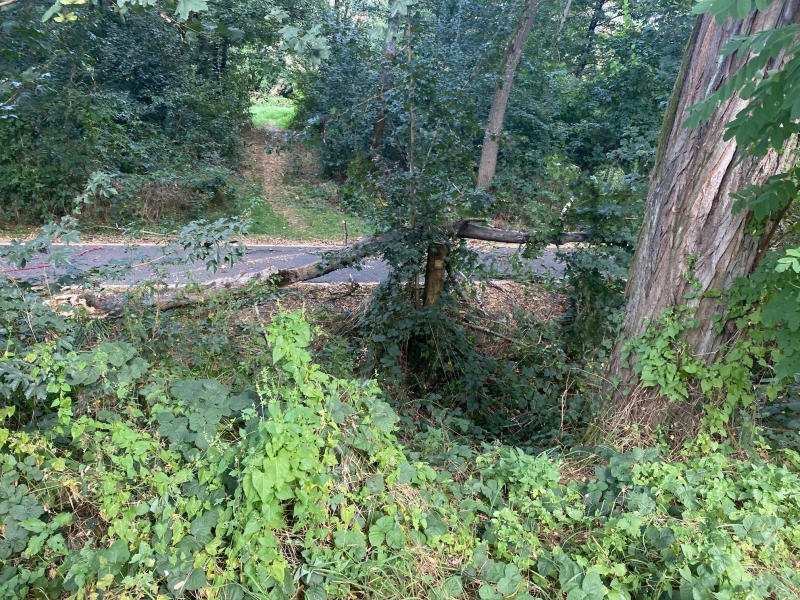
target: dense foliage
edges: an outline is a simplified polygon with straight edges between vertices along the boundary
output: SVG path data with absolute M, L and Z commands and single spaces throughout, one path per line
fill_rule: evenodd
M 19 0 L 1 8 L 0 51 L 0 219 L 19 225 L 64 216 L 33 240 L 0 248 L 3 263 L 22 269 L 36 253 L 47 253 L 52 264 L 66 259 L 78 225 L 151 221 L 175 230 L 159 263 L 201 261 L 214 271 L 243 259 L 248 218 L 208 220 L 209 213 L 232 208 L 250 99 L 280 93 L 297 103 L 296 133 L 314 151 L 336 201 L 368 221 L 391 273 L 364 304 L 350 313 L 262 311 L 292 293 L 259 283 L 215 294 L 192 290 L 170 307 L 158 303 L 166 279 L 131 287 L 104 315 L 62 303 L 63 284 L 104 284 L 134 263 L 99 267 L 82 280 L 57 281 L 46 289 L 0 278 L 0 598 L 436 598 L 612 600 L 697 598 L 792 598 L 800 596 L 800 404 L 797 399 L 800 263 L 792 205 L 800 184 L 794 163 L 763 186 L 742 189 L 737 209 L 753 211 L 752 232 L 776 241 L 751 276 L 704 295 L 719 301 L 718 324 L 735 332 L 714 361 L 693 354 L 683 335 L 697 325 L 692 293 L 624 345 L 624 360 L 636 377 L 630 406 L 651 390 L 647 407 L 673 415 L 654 430 L 608 429 L 609 383 L 603 377 L 623 310 L 627 270 L 635 248 L 662 119 L 693 18 L 686 0 L 542 2 L 516 78 L 503 130 L 499 167 L 492 186 L 475 190 L 475 169 L 499 66 L 522 7 L 471 0 L 269 4 L 238 0 L 95 4 Z M 724 52 L 753 53 L 752 65 L 695 109 L 695 125 L 734 92 L 756 100 L 728 127 L 746 153 L 783 150 L 794 132 L 795 25 L 731 43 Z M 508 224 L 530 231 L 530 241 L 504 273 L 568 308 L 546 321 L 527 311 L 493 317 L 479 302 L 484 285 L 498 273 L 446 224 L 461 219 Z M 555 233 L 584 231 L 590 242 L 563 252 L 564 278 L 534 283 L 521 258 L 534 256 Z M 445 261 L 444 292 L 423 306 L 420 282 L 429 254 Z M 753 8 L 750 1 L 705 0 L 694 10 L 743 17 Z M 787 66 L 766 76 L 763 68 L 781 54 Z M 206 216 L 181 228 L 172 219 Z
M 621 454 L 608 448 L 579 456 L 533 455 L 502 446 L 473 447 L 447 430 L 425 427 L 398 443 L 398 417 L 374 382 L 339 379 L 325 374 L 307 352 L 313 333 L 300 313 L 276 314 L 269 325 L 219 317 L 221 305 L 198 310 L 191 319 L 162 321 L 160 342 L 140 352 L 132 343 L 156 315 L 129 314 L 118 334 L 98 344 L 77 321 L 47 310 L 32 297 L 6 291 L 2 300 L 5 332 L 2 480 L 4 539 L 0 544 L 0 593 L 6 598 L 72 596 L 138 597 L 147 590 L 156 597 L 192 597 L 201 590 L 220 598 L 290 598 L 299 591 L 312 598 L 374 597 L 517 598 L 565 593 L 574 598 L 670 597 L 674 594 L 792 597 L 798 586 L 796 560 L 800 535 L 798 455 L 785 452 L 786 465 L 763 463 L 755 454 L 745 461 L 707 438 L 685 448 L 685 462 L 666 462 L 656 449 Z
M 174 19 L 161 8 L 145 10 L 116 5 L 71 3 L 64 18 L 49 19 L 51 2 L 25 0 L 2 9 L 3 26 L 0 30 L 0 90 L 4 111 L 0 124 L 0 194 L 3 199 L 0 218 L 5 223 L 41 222 L 70 212 L 73 196 L 82 189 L 90 173 L 105 172 L 114 177 L 119 194 L 97 208 L 93 220 L 117 223 L 131 221 L 161 222 L 173 216 L 200 216 L 212 207 L 230 210 L 236 193 L 234 177 L 241 158 L 239 134 L 249 119 L 250 94 L 273 87 L 285 70 L 285 54 L 280 50 L 282 21 L 289 17 L 302 24 L 313 12 L 313 6 L 273 8 L 271 13 L 265 5 L 244 1 L 178 3 Z
M 211 31 L 186 40 L 187 34 L 152 10 L 121 18 L 103 7 L 82 10 L 80 20 L 63 26 L 53 24 L 47 31 L 46 59 L 50 75 L 34 94 L 18 99 L 12 115 L 0 121 L 3 217 L 17 221 L 46 220 L 70 212 L 73 195 L 83 187 L 90 173 L 103 170 L 114 175 L 121 193 L 98 210 L 97 219 L 118 223 L 137 217 L 153 222 L 172 212 L 198 214 L 213 201 L 223 201 L 238 154 L 237 133 L 245 121 L 249 101 L 242 80 L 221 61 L 219 54 L 227 40 Z M 7 18 L 36 21 L 47 6 L 43 3 L 24 4 Z M 20 41 L 12 35 L 4 35 L 6 44 L 12 48 Z

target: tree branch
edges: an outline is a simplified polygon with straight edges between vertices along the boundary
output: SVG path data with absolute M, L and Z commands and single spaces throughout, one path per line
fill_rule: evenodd
M 441 228 L 453 230 L 457 237 L 494 242 L 521 244 L 531 242 L 530 234 L 523 232 L 476 225 L 467 220 L 447 223 Z M 551 237 L 547 242 L 558 245 L 571 242 L 586 242 L 590 240 L 590 234 L 581 232 L 565 232 L 559 235 Z

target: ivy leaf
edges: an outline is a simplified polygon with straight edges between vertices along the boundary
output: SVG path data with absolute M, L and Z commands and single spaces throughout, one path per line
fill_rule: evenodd
M 180 442 L 189 440 L 193 438 L 187 427 L 188 422 L 188 418 L 184 417 L 175 418 L 173 414 L 167 411 L 163 411 L 158 414 L 157 420 L 160 424 L 157 433 L 161 436 L 167 438 L 171 444 L 179 444 Z
M 453 598 L 457 598 L 461 596 L 464 592 L 463 585 L 461 577 L 455 576 L 449 578 L 444 582 L 443 591 L 447 597 Z
M 274 483 L 271 483 L 267 476 L 260 470 L 253 468 L 250 473 L 252 484 L 257 494 L 263 503 L 268 503 L 273 497 Z
M 15 521 L 20 522 L 26 521 L 30 519 L 38 519 L 44 512 L 41 506 L 39 506 L 34 495 L 28 494 L 22 498 L 20 503 L 10 508 L 9 514 Z
M 265 481 L 267 485 L 273 488 L 277 487 L 292 480 L 291 472 L 292 470 L 290 460 L 286 452 L 281 452 L 278 456 L 272 459 L 265 459 L 264 464 L 264 471 Z
M 243 588 L 239 584 L 233 583 L 229 583 L 222 588 L 221 600 L 244 600 L 245 596 L 245 592 Z
M 310 586 L 305 589 L 304 598 L 307 600 L 328 600 L 328 595 L 323 587 L 314 585 L 316 586 Z
M 225 401 L 229 393 L 229 389 L 221 384 L 216 379 L 194 380 L 189 380 L 180 380 L 175 382 L 171 385 L 169 390 L 171 395 L 177 399 L 185 402 L 191 406 L 201 400 L 206 400 L 219 405 Z
M 365 484 L 365 488 L 372 494 L 377 494 L 382 493 L 385 489 L 385 485 L 383 476 L 379 473 L 374 476 L 366 480 Z
M 22 528 L 19 524 L 12 520 L 5 521 L 5 527 L 4 531 L 5 539 L 0 542 L 0 559 L 5 560 L 9 559 L 12 555 L 21 552 L 26 548 L 28 540 L 30 536 L 29 532 Z
M 360 531 L 354 530 L 338 530 L 333 533 L 334 538 L 334 542 L 337 548 L 347 551 L 355 560 L 362 560 L 366 555 L 366 540 L 364 536 Z M 372 533 L 370 533 L 370 543 L 372 543 Z
M 416 468 L 412 464 L 408 463 L 402 463 L 398 469 L 398 475 L 395 481 L 399 484 L 406 484 L 410 483 L 413 479 L 416 473 Z
M 390 548 L 398 550 L 404 548 L 406 544 L 406 539 L 403 530 L 399 524 L 396 524 L 386 535 L 386 543 Z
M 518 568 L 512 564 L 507 564 L 504 570 L 504 575 L 497 583 L 497 591 L 501 594 L 505 596 L 515 593 L 522 580 L 522 577 Z
M 502 596 L 496 592 L 494 588 L 490 585 L 484 585 L 479 588 L 478 594 L 481 600 L 502 600 Z
M 602 600 L 606 594 L 607 590 L 603 585 L 599 575 L 596 571 L 589 571 L 584 578 L 581 588 L 585 595 L 586 600 Z
M 137 354 L 136 348 L 130 344 L 123 342 L 107 342 L 99 345 L 94 353 L 103 359 L 114 367 L 120 368 Z
M 388 516 L 383 516 L 376 521 L 370 528 L 368 537 L 369 541 L 372 546 L 380 546 L 386 540 L 386 533 L 390 530 L 394 523 L 394 520 Z
M 372 411 L 372 419 L 373 423 L 378 430 L 385 433 L 391 432 L 395 425 L 400 420 L 388 404 L 382 401 L 377 401 Z
M 205 573 L 202 568 L 197 568 L 192 571 L 187 579 L 186 579 L 182 589 L 185 591 L 191 591 L 198 590 L 206 586 L 207 581 Z
M 228 400 L 228 406 L 232 412 L 239 412 L 256 404 L 258 400 L 258 396 L 256 392 L 252 390 L 247 390 L 235 396 L 230 397 Z
M 559 583 L 563 591 L 569 591 L 578 588 L 580 583 L 580 577 L 582 573 L 581 569 L 574 561 L 564 554 L 554 557 L 559 569 Z

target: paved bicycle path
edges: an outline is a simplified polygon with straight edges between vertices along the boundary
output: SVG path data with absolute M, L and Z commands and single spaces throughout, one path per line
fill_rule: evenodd
M 308 246 L 262 245 L 248 246 L 243 261 L 230 268 L 220 268 L 214 273 L 208 272 L 204 262 L 200 261 L 190 264 L 166 264 L 161 246 L 150 244 L 127 246 L 123 244 L 102 243 L 71 245 L 69 255 L 71 265 L 55 268 L 48 264 L 48 255 L 42 254 L 38 255 L 22 269 L 14 269 L 0 260 L 0 274 L 34 283 L 52 281 L 69 274 L 78 274 L 95 268 L 127 262 L 135 267 L 120 279 L 109 283 L 131 285 L 153 279 L 159 269 L 163 271 L 164 282 L 171 284 L 180 284 L 192 281 L 203 282 L 219 278 L 260 271 L 272 266 L 278 269 L 292 268 L 309 264 L 319 259 L 324 252 L 336 251 L 335 247 Z M 374 283 L 382 281 L 389 274 L 386 263 L 376 259 L 367 259 L 360 270 L 352 268 L 341 269 L 309 281 L 313 283 L 349 282 L 351 277 L 356 283 Z M 522 264 L 531 277 L 549 274 L 560 276 L 563 272 L 563 264 L 555 261 L 557 248 L 551 246 L 545 250 L 542 258 L 535 260 L 522 259 Z M 510 272 L 510 259 L 517 249 L 516 245 L 479 252 L 481 260 L 485 265 L 494 265 L 500 275 Z

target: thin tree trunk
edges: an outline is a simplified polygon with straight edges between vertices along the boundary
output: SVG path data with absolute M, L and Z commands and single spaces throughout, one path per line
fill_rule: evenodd
M 598 25 L 606 0 L 596 0 L 595 6 L 593 12 L 587 32 L 587 38 L 584 51 L 581 56 L 576 71 L 576 76 L 580 76 L 582 73 L 588 61 L 594 42 L 596 29 Z
M 728 80 L 743 63 L 736 56 L 720 57 L 718 52 L 733 36 L 746 35 L 796 22 L 800 19 L 800 0 L 778 0 L 762 12 L 757 12 L 742 20 L 728 20 L 720 26 L 710 14 L 700 17 L 690 38 L 682 67 L 667 110 L 649 190 L 644 221 L 630 271 L 627 289 L 627 310 L 622 330 L 613 352 L 607 371 L 609 381 L 617 387 L 609 422 L 615 427 L 626 427 L 631 424 L 652 425 L 660 420 L 654 395 L 633 400 L 625 393 L 636 386 L 635 375 L 620 361 L 623 342 L 643 334 L 648 323 L 658 320 L 667 307 L 682 305 L 696 308 L 697 327 L 686 332 L 685 339 L 697 356 L 712 362 L 731 335 L 728 327 L 717 330 L 714 317 L 723 313 L 715 298 L 702 297 L 703 292 L 728 289 L 736 278 L 749 275 L 761 253 L 760 245 L 769 242 L 754 240 L 748 233 L 749 215 L 743 211 L 734 216 L 732 194 L 751 184 L 761 184 L 797 159 L 795 142 L 781 156 L 772 151 L 763 157 L 749 157 L 742 161 L 735 140 L 723 141 L 725 126 L 747 104 L 736 96 L 723 104 L 707 123 L 692 129 L 682 128 L 688 107 L 702 100 Z
M 390 80 L 388 71 L 384 69 L 380 74 L 378 98 L 379 104 L 379 113 L 374 123 L 371 138 L 371 149 L 376 150 L 380 145 L 384 136 L 386 117 L 385 103 L 383 95 L 387 88 Z M 399 15 L 395 15 L 389 19 L 387 27 L 390 33 L 389 40 L 384 46 L 384 58 L 393 63 L 397 53 L 397 35 L 399 24 Z
M 503 79 L 500 86 L 495 90 L 492 100 L 489 116 L 488 125 L 485 131 L 480 162 L 476 184 L 477 188 L 490 186 L 496 171 L 499 143 L 499 139 L 516 71 L 520 61 L 524 47 L 530 35 L 532 27 L 540 0 L 526 0 L 519 24 L 506 49 L 502 64 Z
M 572 0 L 567 0 L 564 9 L 559 25 L 557 32 L 556 40 L 554 44 L 554 51 L 557 51 L 559 45 L 562 37 L 563 31 L 569 12 L 571 6 Z

